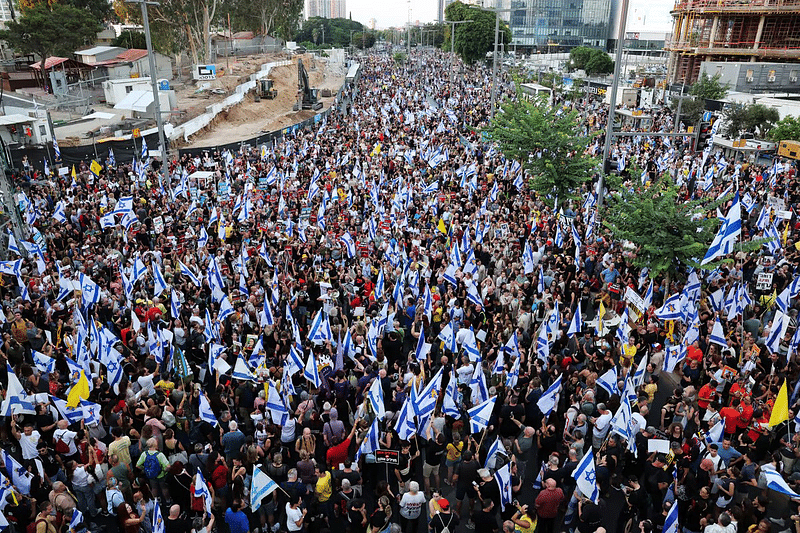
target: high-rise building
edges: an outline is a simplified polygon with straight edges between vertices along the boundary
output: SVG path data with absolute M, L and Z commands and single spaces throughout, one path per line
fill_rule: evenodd
M 611 43 L 615 38 L 614 29 L 619 15 L 618 0 L 494 0 L 498 4 L 509 4 L 501 8 L 511 8 L 507 20 L 512 34 L 511 45 L 532 51 L 547 52 L 564 51 L 577 46 L 586 46 L 604 49 L 611 49 Z
M 670 52 L 667 78 L 670 83 L 694 83 L 700 74 L 701 63 L 705 61 L 800 62 L 800 48 L 796 45 L 800 31 L 800 0 L 679 0 L 672 11 L 673 29 L 672 34 L 665 44 L 665 49 Z
M 305 18 L 308 19 L 313 17 L 330 18 L 347 18 L 346 4 L 346 0 L 306 0 L 305 7 Z

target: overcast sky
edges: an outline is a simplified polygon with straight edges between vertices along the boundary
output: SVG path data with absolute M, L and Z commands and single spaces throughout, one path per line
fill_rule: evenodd
M 430 22 L 436 20 L 438 0 L 402 0 L 347 0 L 347 10 L 352 13 L 352 18 L 367 24 L 371 18 L 376 18 L 377 28 L 382 28 L 405 25 L 409 16 L 409 4 L 411 8 L 411 21 Z M 674 4 L 674 0 L 631 0 L 628 21 L 628 31 L 640 31 L 669 32 L 671 28 L 671 18 L 669 12 Z

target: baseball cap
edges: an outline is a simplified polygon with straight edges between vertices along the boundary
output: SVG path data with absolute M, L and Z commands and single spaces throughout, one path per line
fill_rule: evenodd
M 444 498 L 440 498 L 437 503 L 442 510 L 448 510 L 449 508 L 449 501 Z

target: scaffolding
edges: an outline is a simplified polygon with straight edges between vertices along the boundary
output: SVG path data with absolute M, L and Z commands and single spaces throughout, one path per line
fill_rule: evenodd
M 667 80 L 671 83 L 692 83 L 697 79 L 702 61 L 767 61 L 800 62 L 800 0 L 689 0 L 676 3 L 672 11 L 673 21 L 673 33 L 664 46 L 670 53 Z

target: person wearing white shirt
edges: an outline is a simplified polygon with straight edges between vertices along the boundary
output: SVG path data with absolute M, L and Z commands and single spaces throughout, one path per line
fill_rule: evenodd
M 301 509 L 300 506 L 302 499 L 299 495 L 293 495 L 290 501 L 285 505 L 286 515 L 286 522 L 287 530 L 291 533 L 302 531 L 304 524 L 304 518 L 307 511 L 305 508 Z
M 462 358 L 463 365 L 456 369 L 459 385 L 467 384 L 468 385 L 471 381 L 475 368 L 473 364 L 469 360 L 468 356 L 464 355 Z
M 11 427 L 13 436 L 20 442 L 23 458 L 27 460 L 36 458 L 38 455 L 37 445 L 41 437 L 40 433 L 34 429 L 33 422 L 26 422 L 23 427 L 22 433 L 21 434 L 15 420 L 16 417 L 12 417 L 12 425 Z
M 593 433 L 593 446 L 595 450 L 600 448 L 608 433 L 610 428 L 610 424 L 612 417 L 611 411 L 607 410 L 605 404 L 601 403 L 596 406 L 600 413 L 599 417 L 590 419 L 594 426 Z
M 77 448 L 75 442 L 75 440 L 78 436 L 76 432 L 68 430 L 68 421 L 63 419 L 58 421 L 57 425 L 58 427 L 55 431 L 53 437 L 57 449 L 58 447 L 58 440 L 62 441 L 68 446 L 68 451 L 61 456 L 70 457 L 77 454 Z

